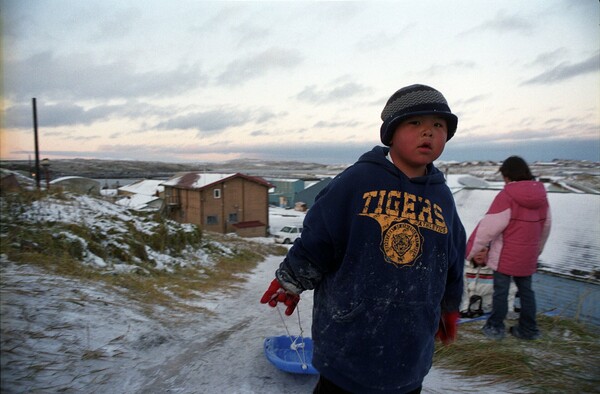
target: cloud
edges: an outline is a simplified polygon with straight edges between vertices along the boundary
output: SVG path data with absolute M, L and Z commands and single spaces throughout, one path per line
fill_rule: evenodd
M 262 136 L 267 136 L 272 135 L 268 132 L 263 130 L 257 130 L 250 133 L 251 136 L 257 136 L 255 137 Z
M 68 103 L 52 104 L 49 105 L 41 104 L 36 100 L 36 109 L 38 121 L 38 125 L 45 127 L 52 127 L 82 125 L 89 125 L 99 120 L 105 120 L 113 114 L 118 112 L 120 106 L 110 105 L 104 105 L 95 107 L 87 110 L 80 106 Z M 33 109 L 32 105 L 17 105 L 9 107 L 5 110 L 5 124 L 6 128 L 29 129 L 33 126 Z
M 176 109 L 167 107 L 161 107 L 143 102 L 129 101 L 122 104 L 109 104 L 94 106 L 88 108 L 69 102 L 60 102 L 48 104 L 37 98 L 36 103 L 39 127 L 55 127 L 85 125 L 91 125 L 96 122 L 102 122 L 114 117 L 119 116 L 130 119 L 141 119 L 146 120 L 150 117 L 163 117 L 172 115 Z M 27 104 L 20 104 L 11 106 L 5 109 L 3 114 L 5 127 L 19 129 L 31 129 L 33 122 L 33 111 L 31 101 Z
M 520 86 L 539 84 L 551 84 L 559 82 L 579 76 L 591 73 L 597 73 L 600 68 L 600 52 L 598 52 L 594 55 L 578 63 L 570 64 L 562 63 L 536 76 L 521 83 Z
M 323 3 L 315 3 L 320 6 L 324 6 L 326 10 L 320 10 L 323 12 L 318 15 L 326 16 L 326 22 L 336 21 L 343 24 L 348 22 L 350 20 L 359 16 L 363 5 L 358 2 L 325 2 Z
M 510 15 L 501 10 L 497 12 L 494 18 L 487 20 L 472 28 L 459 34 L 459 36 L 478 34 L 482 32 L 490 31 L 500 33 L 513 33 L 530 34 L 534 29 L 534 25 L 531 23 L 529 18 L 521 17 L 515 14 Z
M 268 110 L 260 110 L 257 115 L 256 118 L 256 122 L 257 124 L 266 123 L 270 121 L 271 119 L 280 118 L 287 116 L 287 112 L 283 112 L 275 113 Z
M 229 2 L 222 2 L 223 7 L 219 9 L 216 14 L 207 20 L 200 24 L 193 25 L 190 30 L 195 34 L 210 34 L 220 30 L 226 26 L 240 19 L 243 11 L 243 6 L 241 3 Z
M 449 71 L 454 70 L 463 71 L 467 69 L 472 69 L 476 67 L 476 63 L 472 61 L 457 61 L 449 64 L 435 64 L 431 66 L 424 70 L 424 74 L 425 73 L 431 76 L 439 75 L 448 73 Z
M 340 85 L 337 85 L 329 89 L 319 91 L 315 85 L 305 87 L 301 92 L 296 95 L 296 99 L 314 104 L 331 102 L 339 100 L 345 100 L 352 97 L 366 93 L 370 93 L 371 89 L 353 82 L 345 82 Z
M 374 52 L 389 47 L 393 47 L 398 44 L 398 42 L 410 35 L 418 24 L 411 22 L 402 27 L 402 25 L 394 29 L 394 34 L 390 34 L 388 31 L 382 31 L 365 35 L 355 44 L 355 48 L 362 53 L 363 52 Z
M 62 102 L 54 104 L 44 104 L 37 100 L 38 125 L 44 129 L 68 126 L 91 125 L 97 122 L 104 122 L 112 118 L 120 117 L 141 122 L 137 130 L 128 130 L 127 133 L 138 132 L 146 132 L 150 130 L 196 130 L 199 137 L 217 134 L 229 128 L 240 126 L 250 123 L 263 124 L 275 118 L 286 117 L 286 112 L 275 113 L 265 109 L 245 110 L 226 108 L 221 108 L 204 111 L 197 111 L 178 116 L 172 115 L 183 112 L 183 108 L 173 107 L 163 107 L 143 102 L 129 101 L 121 104 L 107 105 L 100 105 L 87 108 L 68 102 Z M 32 104 L 22 104 L 9 107 L 3 113 L 4 126 L 9 129 L 19 129 L 30 130 L 33 126 Z M 113 133 L 108 137 L 117 138 L 125 133 Z
M 479 103 L 486 100 L 492 96 L 489 94 L 481 94 L 479 95 L 472 96 L 461 100 L 457 100 L 452 104 L 458 107 L 464 105 Z
M 270 31 L 266 28 L 262 28 L 248 24 L 243 24 L 231 29 L 240 36 L 237 46 L 240 48 L 242 48 L 262 42 L 270 35 Z
M 18 128 L 18 129 L 25 128 L 32 128 L 33 124 L 33 115 L 32 106 L 20 105 L 7 107 L 3 112 L 3 126 L 9 129 Z
M 177 116 L 158 123 L 150 128 L 157 130 L 171 130 L 175 129 L 186 130 L 198 130 L 198 137 L 213 135 L 217 134 L 229 128 L 245 125 L 250 123 L 261 124 L 265 123 L 274 118 L 282 117 L 286 116 L 286 112 L 276 113 L 263 109 L 251 110 L 253 109 L 243 110 L 228 108 L 218 108 L 213 110 L 192 112 L 185 115 Z M 163 114 L 162 118 L 166 117 Z
M 72 98 L 81 100 L 90 99 L 130 98 L 171 96 L 203 85 L 207 81 L 196 66 L 187 67 L 183 66 L 175 70 L 163 71 L 136 71 L 132 63 L 125 61 L 102 63 L 95 60 L 88 54 L 73 54 L 61 56 L 46 52 L 42 52 L 23 60 L 8 61 L 5 68 L 5 91 L 8 97 L 20 100 L 30 97 L 44 97 L 49 100 Z
M 504 160 L 507 156 L 516 155 L 523 157 L 527 162 L 536 161 L 549 161 L 555 159 L 587 160 L 595 162 L 600 161 L 600 140 L 593 138 L 594 139 L 557 140 L 543 139 L 521 140 L 518 143 L 502 141 L 476 142 L 469 144 L 454 144 L 451 142 L 447 144 L 444 153 L 439 159 L 443 161 L 500 160 Z
M 568 50 L 563 47 L 555 49 L 556 50 L 539 54 L 528 66 L 544 66 L 553 65 L 559 62 L 560 59 L 564 59 L 568 54 Z
M 303 59 L 298 51 L 279 48 L 272 48 L 245 58 L 235 60 L 227 65 L 225 71 L 217 77 L 218 84 L 229 86 L 241 85 L 247 81 L 258 78 L 275 69 L 292 69 L 302 63 Z
M 488 126 L 488 132 L 484 134 L 478 134 L 475 139 L 468 133 L 457 133 L 453 139 L 451 144 L 464 146 L 494 144 L 499 143 L 513 144 L 516 146 L 524 142 L 529 142 L 536 141 L 541 142 L 546 140 L 561 141 L 566 143 L 570 141 L 596 139 L 600 142 L 598 138 L 598 126 L 594 123 L 592 119 L 555 119 L 551 124 L 545 123 L 539 126 L 535 126 L 533 118 L 526 117 L 520 120 L 516 126 L 503 130 L 490 130 Z
M 217 134 L 222 131 L 228 128 L 242 125 L 251 121 L 251 116 L 249 112 L 223 109 L 218 109 L 202 112 L 197 112 L 185 115 L 174 117 L 166 121 L 161 122 L 155 125 L 153 129 L 165 130 L 180 129 L 187 130 L 187 129 L 198 130 L 198 137 Z
M 129 8 L 115 11 L 113 14 L 105 18 L 100 19 L 97 32 L 93 34 L 92 39 L 95 41 L 107 41 L 123 37 L 130 32 L 133 25 L 142 18 L 142 12 L 138 9 L 130 6 Z
M 316 128 L 353 128 L 359 125 L 360 123 L 355 121 L 341 122 L 332 122 L 320 121 L 314 124 L 315 129 Z

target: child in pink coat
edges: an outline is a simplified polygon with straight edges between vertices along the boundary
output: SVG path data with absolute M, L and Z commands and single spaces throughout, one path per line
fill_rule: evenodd
M 536 320 L 536 307 L 535 296 L 532 286 L 532 275 L 537 271 L 537 261 L 549 234 L 551 221 L 549 206 L 544 185 L 534 179 L 526 162 L 521 157 L 511 156 L 503 162 L 500 170 L 506 184 L 502 191 L 497 195 L 486 214 L 472 233 L 467 244 L 466 258 L 479 264 L 486 265 L 494 271 L 494 288 L 492 312 L 482 330 L 487 337 L 501 340 L 505 334 L 504 320 L 508 311 L 508 293 L 512 277 L 517 286 L 521 304 L 518 325 L 510 328 L 510 333 L 517 338 L 526 339 L 537 339 L 540 335 Z

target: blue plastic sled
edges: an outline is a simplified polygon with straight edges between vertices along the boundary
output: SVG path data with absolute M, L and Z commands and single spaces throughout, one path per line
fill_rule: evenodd
M 492 313 L 486 313 L 482 315 L 474 318 L 459 318 L 458 323 L 459 324 L 467 323 L 477 321 L 487 320 L 491 314 Z
M 300 339 L 296 336 L 288 337 L 290 336 L 283 336 L 269 337 L 264 340 L 264 349 L 266 357 L 269 361 L 279 369 L 286 372 L 300 374 L 309 374 L 314 375 L 319 373 L 312 365 L 313 343 L 311 338 L 305 337 Z
M 477 321 L 487 320 L 491 314 L 490 312 L 489 312 L 474 318 L 459 318 L 458 323 L 459 324 L 468 323 L 472 322 Z M 560 315 L 556 309 L 552 309 L 547 311 L 541 312 L 542 315 L 547 316 L 553 317 L 554 316 L 560 316 Z

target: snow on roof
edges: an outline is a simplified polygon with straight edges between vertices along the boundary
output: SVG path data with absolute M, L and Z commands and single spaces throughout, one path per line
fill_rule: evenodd
M 87 180 L 96 182 L 98 182 L 93 179 L 85 177 L 77 176 L 63 176 L 65 177 L 60 177 L 50 181 L 50 184 L 56 184 L 68 181 L 75 180 Z
M 501 189 L 505 182 L 498 182 L 488 181 L 482 178 L 473 176 L 468 174 L 447 174 L 446 177 L 446 183 L 450 189 L 454 191 L 465 188 L 484 188 Z
M 297 178 L 269 178 L 268 181 L 271 182 L 286 182 L 291 183 L 303 181 L 301 179 Z
M 133 194 L 135 195 L 128 196 L 120 199 L 114 202 L 118 205 L 136 210 L 139 210 L 147 208 L 148 204 L 160 198 L 148 195 L 140 194 Z
M 463 185 L 467 187 L 471 187 L 486 188 L 490 185 L 489 184 L 488 182 L 480 178 L 470 175 L 465 175 L 458 178 L 458 182 Z
M 540 270 L 551 272 L 572 277 L 600 282 L 600 226 L 600 195 L 594 194 L 568 193 L 557 193 L 549 192 L 548 197 L 552 220 L 552 226 L 549 238 L 539 260 Z M 494 198 L 498 194 L 498 190 L 472 189 L 461 189 L 454 194 L 458 212 L 468 235 L 472 232 L 491 204 Z
M 220 173 L 198 173 L 190 172 L 175 176 L 160 184 L 167 186 L 173 186 L 188 189 L 201 189 L 205 187 L 233 177 L 240 177 L 263 185 L 267 187 L 273 187 L 273 185 L 262 178 L 258 177 L 250 176 L 239 173 L 230 173 L 226 174 Z
M 446 183 L 451 190 L 464 188 L 463 187 L 465 186 L 458 182 L 458 179 L 464 175 L 449 174 L 447 175 L 446 176 Z
M 179 186 L 189 188 L 198 189 L 220 181 L 224 179 L 232 177 L 236 175 L 235 173 L 224 174 L 222 173 L 184 173 L 186 174 L 179 175 L 161 183 L 162 185 L 169 186 Z
M 142 180 L 125 186 L 119 187 L 119 190 L 128 192 L 136 194 L 140 194 L 148 196 L 152 196 L 156 195 L 156 191 L 160 192 L 164 191 L 164 186 L 162 186 L 165 180 Z
M 117 195 L 117 190 L 115 189 L 101 189 L 100 192 L 101 195 L 107 197 L 116 197 Z

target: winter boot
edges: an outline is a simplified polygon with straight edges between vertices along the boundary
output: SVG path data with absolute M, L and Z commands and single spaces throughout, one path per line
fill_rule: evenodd
M 519 327 L 520 326 L 514 326 L 510 327 L 510 334 L 519 339 L 528 340 L 534 340 L 539 339 L 541 335 L 538 329 L 534 334 L 525 335 Z
M 491 326 L 487 324 L 482 327 L 482 331 L 485 336 L 490 339 L 499 340 L 503 339 L 505 337 L 505 333 L 504 329 L 496 327 Z

